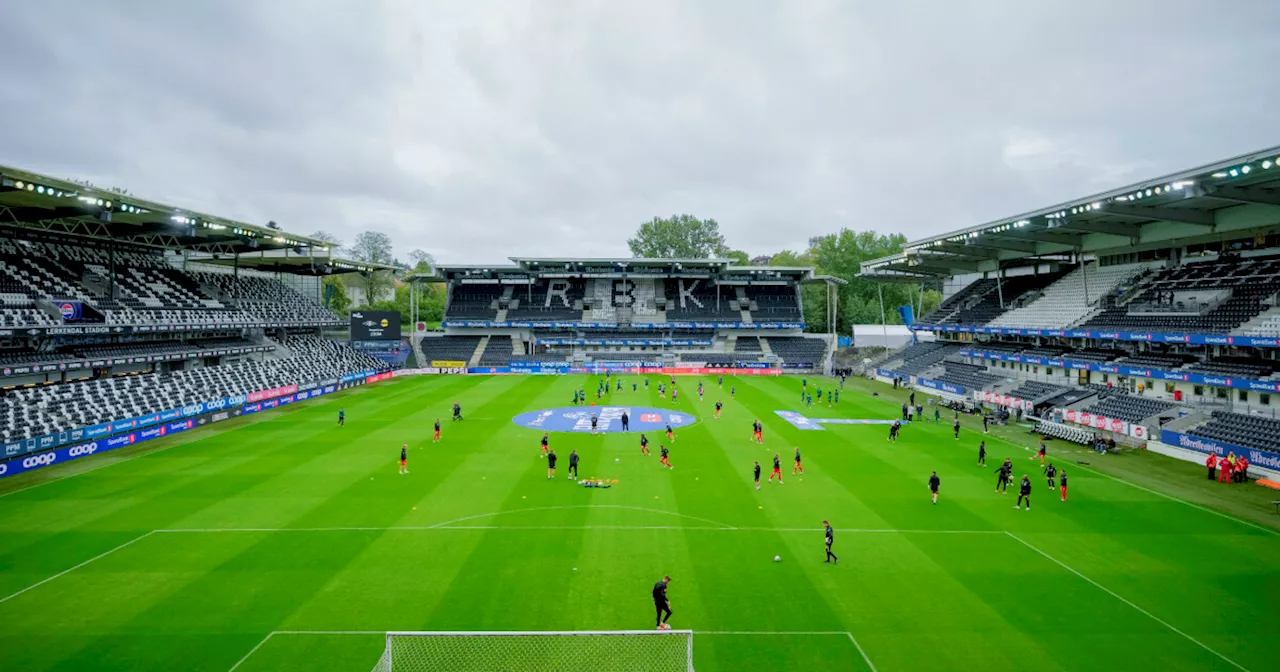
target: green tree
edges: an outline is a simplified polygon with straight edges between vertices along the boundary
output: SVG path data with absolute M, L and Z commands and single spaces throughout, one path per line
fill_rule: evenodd
M 702 220 L 690 215 L 685 214 L 664 218 L 655 218 L 639 227 L 634 237 L 628 240 L 628 245 L 633 256 L 639 258 L 658 258 L 697 259 L 711 257 L 722 257 L 730 252 L 719 229 L 719 224 L 713 219 Z
M 941 303 L 940 291 L 926 287 L 922 298 L 920 284 L 877 283 L 859 276 L 861 262 L 901 252 L 907 241 L 905 235 L 843 229 L 836 233 L 815 237 L 810 240 L 808 249 L 803 252 L 784 250 L 772 256 L 770 266 L 813 266 L 817 274 L 840 278 L 848 283 L 839 288 L 839 301 L 837 315 L 837 332 L 847 334 L 853 324 L 879 324 L 882 318 L 881 297 L 883 293 L 883 320 L 889 324 L 901 324 L 898 306 L 912 305 L 918 318 Z M 811 331 L 824 332 L 828 330 L 826 310 L 826 288 L 821 285 L 809 285 L 801 289 L 806 328 Z
M 394 261 L 391 239 L 385 234 L 374 230 L 359 233 L 350 247 L 344 248 L 343 252 L 354 260 L 375 264 L 391 265 Z M 381 300 L 385 302 L 384 298 L 394 286 L 394 274 L 390 271 L 377 270 L 359 273 L 358 284 L 365 291 L 365 303 L 372 307 Z
M 346 290 L 346 285 L 340 276 L 332 275 L 325 277 L 322 281 L 326 307 L 337 314 L 344 316 L 348 314 L 351 302 Z
M 750 257 L 746 252 L 739 250 L 731 250 L 724 256 L 733 261 L 733 265 L 740 266 L 746 266 L 750 265 Z

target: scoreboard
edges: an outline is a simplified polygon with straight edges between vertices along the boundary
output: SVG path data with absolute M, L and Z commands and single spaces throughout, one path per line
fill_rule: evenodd
M 355 310 L 350 313 L 350 341 L 401 340 L 401 314 L 396 311 L 367 311 Z

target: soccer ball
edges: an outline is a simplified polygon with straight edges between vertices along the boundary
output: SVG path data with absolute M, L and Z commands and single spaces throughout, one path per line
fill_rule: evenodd
M 780 555 L 776 555 L 774 559 L 775 563 L 780 562 L 781 560 Z
M 620 458 L 615 458 L 615 462 L 620 462 Z

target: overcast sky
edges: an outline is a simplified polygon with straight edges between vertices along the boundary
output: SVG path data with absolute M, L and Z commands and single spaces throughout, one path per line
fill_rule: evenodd
M 450 263 L 493 263 L 514 255 L 628 256 L 625 238 L 651 216 L 686 213 L 718 219 L 730 245 L 754 255 L 804 247 L 809 237 L 848 228 L 905 232 L 912 240 L 1280 143 L 1280 3 L 1275 0 L 1192 1 L 1086 0 L 933 1 L 777 0 L 542 2 L 317 0 L 6 1 L 0 9 L 0 163 L 131 190 L 141 196 L 261 225 L 271 218 L 293 233 L 328 230 L 348 242 L 362 229 L 389 233 L 401 258 L 417 246 Z

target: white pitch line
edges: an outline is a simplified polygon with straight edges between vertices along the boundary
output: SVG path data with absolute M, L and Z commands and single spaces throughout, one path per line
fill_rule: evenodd
M 247 653 L 230 668 L 228 672 L 233 672 L 237 669 L 260 648 L 277 633 L 275 632 L 270 632 L 261 640 Z
M 1247 669 L 1188 634 L 1092 579 L 1049 554 L 1014 534 L 1006 531 L 1007 535 L 1032 550 L 1089 583 L 1169 629 L 1244 672 L 1248 672 Z
M 845 633 L 856 648 L 872 672 L 877 672 L 876 668 L 864 650 L 850 631 Z
M 702 531 L 725 532 L 795 532 L 814 533 L 821 532 L 823 528 L 779 527 L 715 527 L 693 526 L 630 526 L 608 525 L 554 526 L 468 526 L 453 525 L 444 526 L 331 527 L 283 528 L 183 528 L 157 529 L 152 533 L 173 534 L 217 533 L 266 533 L 299 532 L 414 531 L 478 530 L 519 531 L 527 530 L 538 531 L 563 530 L 637 530 Z M 1002 530 L 941 530 L 919 529 L 842 529 L 841 533 L 864 534 L 947 534 L 970 535 L 996 535 L 1007 534 Z
M 1247 526 L 1274 535 L 1280 535 L 1280 530 L 1263 526 L 1233 515 L 1221 512 L 1184 499 L 1143 486 L 1107 473 L 1099 469 L 1080 464 L 1077 460 L 1076 468 L 1080 468 L 1112 480 L 1160 497 L 1187 505 L 1191 507 Z M 1016 447 L 1021 445 L 1010 439 L 999 435 L 989 435 Z M 1082 453 L 1087 452 L 1082 449 L 1072 449 Z M 1023 446 L 1027 450 L 1031 449 Z
M 70 568 L 51 576 L 3 598 L 0 598 L 0 603 L 3 603 L 11 599 L 63 576 L 75 570 L 85 566 L 95 561 L 133 544 L 154 534 L 154 530 L 117 546 L 94 557 L 84 561 Z

